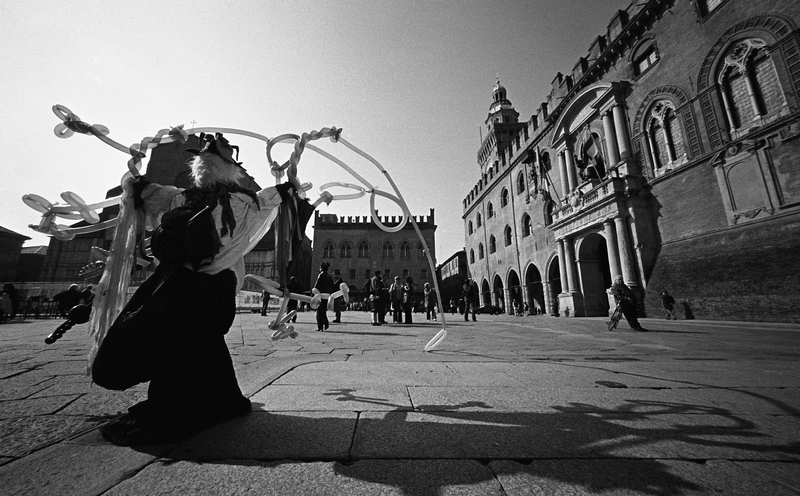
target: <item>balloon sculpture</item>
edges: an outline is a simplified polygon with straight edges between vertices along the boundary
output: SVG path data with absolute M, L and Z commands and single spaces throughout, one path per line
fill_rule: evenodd
M 201 132 L 235 134 L 254 138 L 266 142 L 266 156 L 276 183 L 285 173 L 301 198 L 306 198 L 306 192 L 313 186 L 309 183 L 300 183 L 297 176 L 297 167 L 304 149 L 312 150 L 338 165 L 361 183 L 330 182 L 319 187 L 320 197 L 313 205 L 317 206 L 324 201 L 360 199 L 369 193 L 371 218 L 376 225 L 385 232 L 399 232 L 410 220 L 423 246 L 432 274 L 436 271 L 428 247 L 406 203 L 388 172 L 376 160 L 341 137 L 341 128 L 325 128 L 300 135 L 284 134 L 271 138 L 252 132 L 227 128 L 199 127 L 186 130 L 181 126 L 161 130 L 153 137 L 145 137 L 138 143 L 127 147 L 109 138 L 109 129 L 103 125 L 86 123 L 64 105 L 53 105 L 53 111 L 61 121 L 53 130 L 58 138 L 68 138 L 76 133 L 93 135 L 109 145 L 129 155 L 128 170 L 122 179 L 123 187 L 130 176 L 138 177 L 147 151 L 159 145 L 174 142 L 186 143 L 189 135 Z M 113 227 L 117 227 L 110 252 L 95 250 L 94 258 L 106 260 L 104 273 L 95 290 L 96 295 L 88 332 L 95 338 L 95 352 L 104 336 L 105 332 L 124 306 L 132 263 L 145 266 L 150 262 L 134 256 L 132 247 L 135 243 L 136 230 L 145 228 L 143 220 L 137 218 L 129 192 L 124 192 L 121 196 L 90 204 L 71 191 L 60 195 L 65 204 L 54 204 L 35 194 L 23 195 L 23 202 L 43 215 L 39 224 L 30 226 L 33 230 L 51 235 L 63 241 L 71 240 L 77 235 L 100 231 Z M 326 298 L 330 309 L 336 297 L 342 297 L 346 303 L 349 297 L 347 284 L 343 284 L 332 294 L 320 293 L 315 289 L 312 297 L 291 293 L 274 281 L 248 273 L 245 279 L 283 300 L 277 316 L 269 325 L 273 340 L 297 337 L 294 327 L 286 324 L 296 311 L 286 313 L 288 299 L 304 301 L 314 309 Z M 327 137 L 342 144 L 377 167 L 384 175 L 394 191 L 395 195 L 381 191 L 336 157 L 308 142 Z M 375 208 L 375 199 L 378 195 L 396 203 L 402 209 L 403 217 L 397 226 L 389 227 L 382 224 Z M 293 151 L 288 160 L 281 165 L 272 159 L 271 151 L 276 143 L 294 141 Z M 444 313 L 442 315 L 442 329 L 424 346 L 424 351 L 431 351 L 440 345 L 447 335 Z M 122 205 L 118 218 L 101 222 L 97 211 L 118 204 Z M 84 220 L 88 226 L 71 227 L 55 223 L 56 218 Z M 251 240 L 248 252 L 269 229 L 266 223 Z M 355 193 L 334 195 L 327 190 L 334 187 L 349 189 Z M 436 279 L 434 279 L 439 308 L 444 308 Z

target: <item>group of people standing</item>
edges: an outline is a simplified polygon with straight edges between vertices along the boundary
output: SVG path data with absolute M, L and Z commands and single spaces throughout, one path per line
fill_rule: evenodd
M 399 276 L 395 276 L 393 282 L 387 286 L 380 271 L 376 270 L 373 275 L 364 286 L 363 292 L 366 296 L 365 301 L 367 310 L 372 314 L 372 325 L 377 326 L 387 323 L 385 315 L 391 311 L 392 315 L 392 323 L 407 324 L 413 324 L 412 315 L 415 305 L 413 279 L 409 276 L 403 281 Z M 314 287 L 321 293 L 333 293 L 338 289 L 343 281 L 337 272 L 335 280 L 328 272 L 331 265 L 327 262 L 322 262 Z M 427 320 L 437 321 L 437 313 L 438 301 L 435 289 L 429 283 L 425 283 L 423 291 L 423 300 Z M 323 332 L 329 328 L 330 322 L 327 316 L 327 300 L 322 300 L 316 311 L 317 331 Z M 334 323 L 341 322 L 341 303 L 338 297 L 334 305 L 335 318 Z
M 374 275 L 365 286 L 369 307 L 372 313 L 372 325 L 386 324 L 385 317 L 386 313 L 391 310 L 394 323 L 412 324 L 413 298 L 413 280 L 409 275 L 403 283 L 398 275 L 394 277 L 394 282 L 387 288 L 382 279 L 380 271 L 375 271 Z

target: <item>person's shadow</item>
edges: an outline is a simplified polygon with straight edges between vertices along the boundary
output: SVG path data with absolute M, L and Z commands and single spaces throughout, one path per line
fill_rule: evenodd
M 684 311 L 686 320 L 691 320 L 695 319 L 695 317 L 692 310 L 687 301 L 683 301 L 682 304 Z

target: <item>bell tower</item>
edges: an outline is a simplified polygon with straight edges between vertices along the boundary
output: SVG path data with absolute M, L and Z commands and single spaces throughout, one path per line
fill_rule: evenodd
M 485 123 L 487 134 L 483 139 L 478 155 L 478 162 L 482 173 L 486 173 L 487 169 L 500 161 L 503 154 L 517 132 L 525 127 L 525 123 L 519 123 L 519 114 L 507 97 L 506 88 L 500 82 L 498 77 L 492 91 L 492 100 Z

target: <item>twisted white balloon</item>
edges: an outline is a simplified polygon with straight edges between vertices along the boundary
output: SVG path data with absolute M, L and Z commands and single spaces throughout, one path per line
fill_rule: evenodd
M 188 135 L 201 132 L 233 134 L 251 137 L 266 142 L 266 156 L 276 181 L 286 172 L 301 199 L 311 187 L 311 183 L 301 183 L 297 177 L 297 166 L 304 150 L 309 149 L 336 163 L 361 183 L 365 187 L 343 182 L 328 183 L 320 187 L 321 197 L 314 205 L 318 205 L 322 201 L 359 199 L 366 194 L 370 193 L 370 211 L 372 219 L 379 228 L 387 232 L 399 232 L 410 220 L 420 240 L 429 263 L 431 274 L 435 274 L 435 266 L 426 242 L 395 183 L 379 162 L 341 137 L 341 128 L 325 128 L 300 135 L 284 134 L 271 139 L 260 134 L 238 129 L 205 127 L 184 130 L 183 125 L 158 131 L 154 137 L 145 137 L 140 142 L 127 147 L 109 138 L 109 128 L 99 124 L 91 125 L 83 121 L 67 107 L 57 104 L 51 109 L 62 122 L 55 127 L 54 132 L 60 138 L 67 138 L 76 133 L 93 135 L 110 146 L 130 155 L 127 172 L 122 181 L 129 175 L 140 176 L 141 163 L 147 151 L 159 145 L 176 141 L 187 143 Z M 53 235 L 62 240 L 72 239 L 75 235 L 99 231 L 117 225 L 117 219 L 100 222 L 97 210 L 121 202 L 119 197 L 87 205 L 77 194 L 67 192 L 61 195 L 67 205 L 55 205 L 38 195 L 24 195 L 22 201 L 43 214 L 39 226 L 30 226 L 37 231 Z M 331 154 L 314 146 L 308 142 L 326 137 L 330 138 L 332 142 L 342 144 L 373 164 L 382 172 L 391 186 L 395 195 L 380 191 L 346 164 Z M 301 301 L 307 301 L 315 309 L 324 295 L 331 301 L 340 295 L 347 301 L 348 293 L 345 285 L 331 295 L 316 294 L 311 298 L 281 291 L 274 282 L 252 275 L 247 275 L 258 285 L 272 294 Z M 375 208 L 375 196 L 380 196 L 396 203 L 403 211 L 403 218 L 397 226 L 389 227 L 382 223 Z M 274 145 L 285 141 L 294 141 L 293 152 L 285 163 L 279 164 L 272 159 L 271 152 Z M 424 347 L 426 352 L 437 347 L 447 335 L 445 317 L 442 313 L 443 329 Z M 55 217 L 84 220 L 91 225 L 77 228 L 54 224 Z M 293 337 L 285 324 L 287 319 L 282 312 L 274 323 L 279 327 L 283 325 L 282 337 Z M 341 195 L 332 195 L 327 189 L 333 187 L 352 188 L 356 193 Z M 444 308 L 435 276 L 434 283 L 439 307 Z

